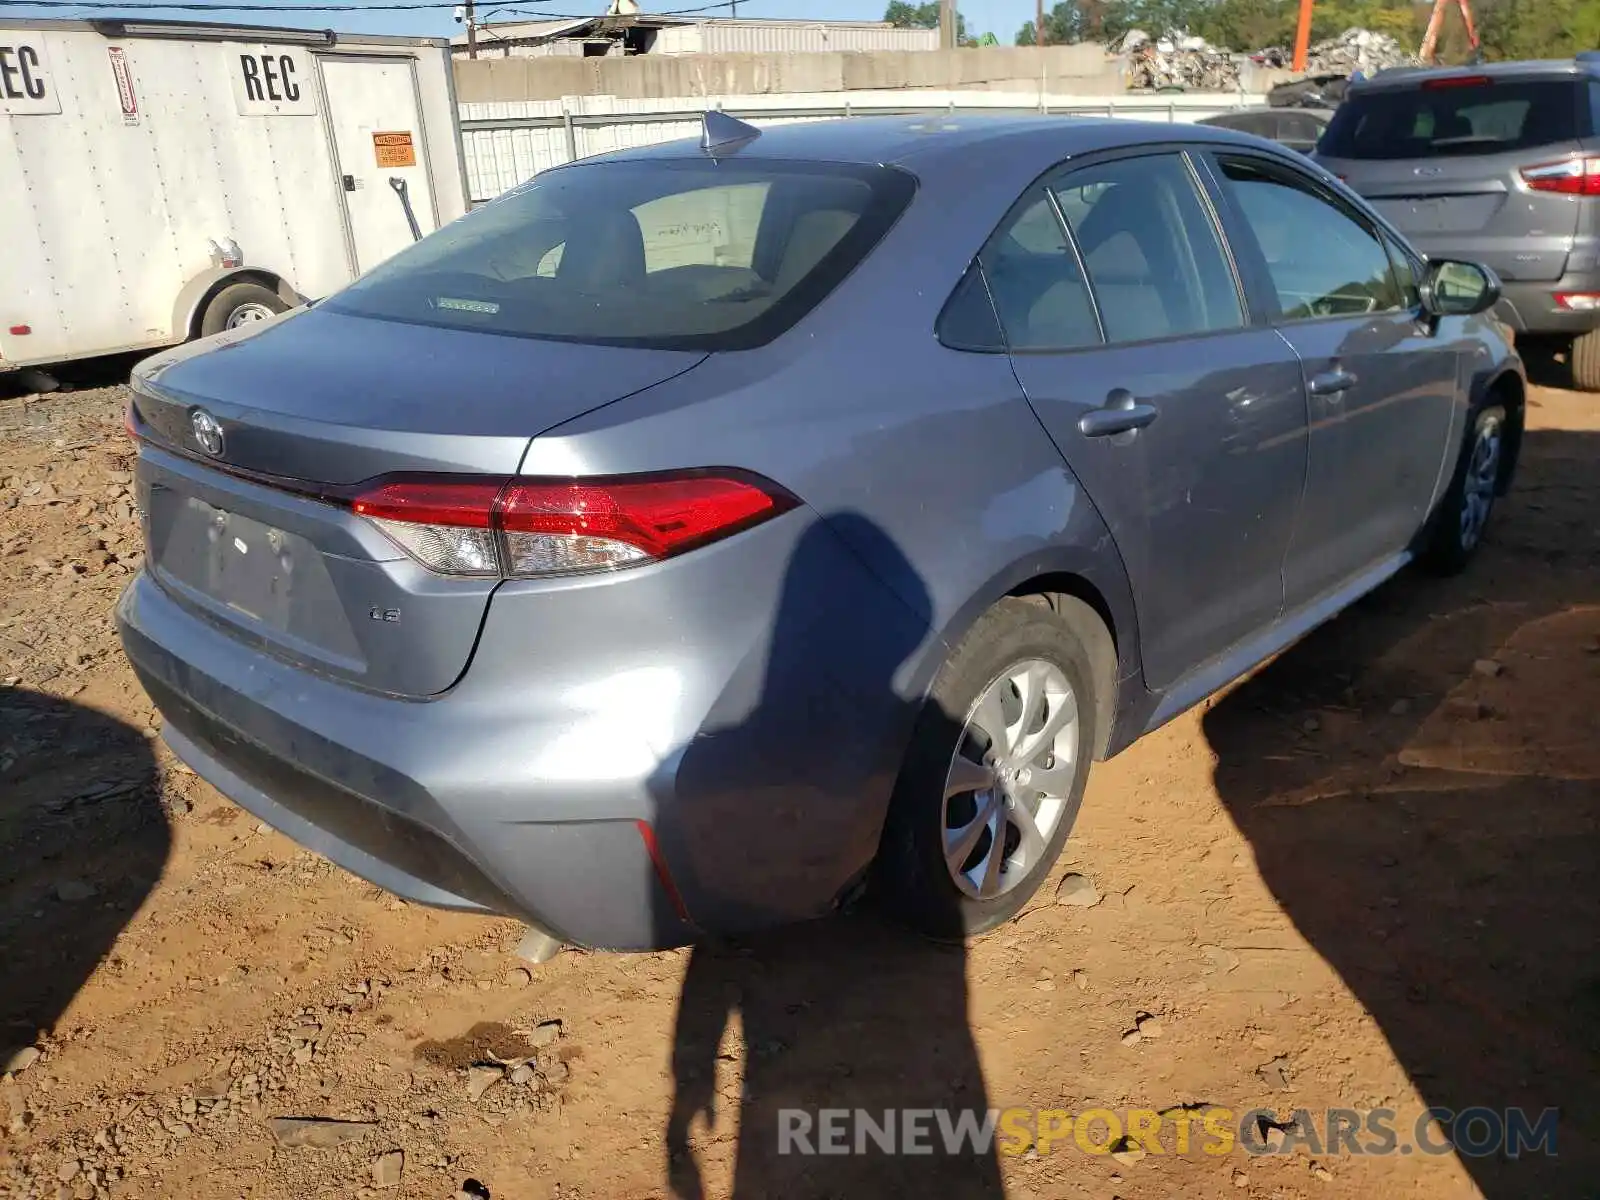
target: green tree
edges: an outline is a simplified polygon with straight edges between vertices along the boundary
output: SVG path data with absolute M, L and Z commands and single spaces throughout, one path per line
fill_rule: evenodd
M 917 4 L 908 3 L 904 0 L 893 0 L 888 5 L 883 18 L 885 22 L 903 28 L 937 29 L 940 24 L 940 4 L 936 2 Z
M 940 27 L 940 15 L 941 5 L 936 1 L 919 4 L 908 3 L 903 0 L 893 0 L 887 6 L 883 19 L 887 23 L 903 28 L 936 29 Z M 976 43 L 969 41 L 966 29 L 965 17 L 958 12 L 956 36 L 957 45 L 971 45 Z
M 1481 13 L 1481 35 L 1487 56 L 1500 60 L 1569 56 L 1580 51 L 1600 48 L 1600 0 L 1499 0 L 1485 7 Z

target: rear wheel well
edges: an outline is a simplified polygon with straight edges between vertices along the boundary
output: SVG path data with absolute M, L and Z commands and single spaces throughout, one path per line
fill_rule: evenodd
M 215 281 L 199 298 L 189 319 L 188 337 L 192 339 L 201 336 L 204 317 L 212 301 L 226 288 L 242 283 L 256 284 L 274 292 L 290 307 L 301 302 L 284 279 L 270 271 L 251 269 L 236 271 Z
M 1119 654 L 1116 627 L 1108 605 L 1099 590 L 1079 575 L 1052 574 L 1033 578 L 1013 590 L 1008 595 L 1046 605 L 1071 624 L 1085 648 L 1095 677 L 1097 704 L 1095 735 L 1095 758 L 1105 758 L 1118 705 L 1117 700 Z

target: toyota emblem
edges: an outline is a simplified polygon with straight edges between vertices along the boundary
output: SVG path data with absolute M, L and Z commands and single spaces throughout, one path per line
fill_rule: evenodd
M 220 423 L 210 413 L 197 409 L 192 413 L 191 420 L 192 428 L 196 442 L 203 451 L 213 457 L 221 456 L 224 449 L 224 434 Z

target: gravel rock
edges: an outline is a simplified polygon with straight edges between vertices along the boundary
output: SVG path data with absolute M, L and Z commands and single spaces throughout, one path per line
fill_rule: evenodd
M 563 1025 L 560 1019 L 544 1021 L 538 1024 L 532 1032 L 530 1039 L 532 1045 L 537 1048 L 552 1045 L 562 1037 L 563 1031 Z
M 1504 670 L 1503 664 L 1494 659 L 1481 659 L 1474 662 L 1472 669 L 1475 675 L 1486 678 L 1494 678 L 1500 676 Z
M 267 1120 L 268 1128 L 278 1145 L 287 1148 L 304 1148 L 331 1149 L 360 1140 L 377 1129 L 376 1122 L 352 1121 L 323 1118 L 294 1118 L 278 1117 Z
M 1056 903 L 1069 906 L 1090 908 L 1098 905 L 1102 897 L 1089 877 L 1076 873 L 1069 873 L 1063 877 L 1056 891 Z
M 1143 1148 L 1125 1136 L 1117 1142 L 1111 1151 L 1112 1160 L 1125 1167 L 1131 1167 L 1136 1165 L 1145 1158 L 1147 1153 Z
M 1264 1084 L 1279 1090 L 1292 1090 L 1291 1076 L 1288 1055 L 1280 1054 L 1257 1068 L 1255 1073 Z
M 97 889 L 91 884 L 81 880 L 69 879 L 59 881 L 55 886 L 55 894 L 62 902 L 80 902 L 94 897 L 97 893 Z
M 375 1159 L 372 1164 L 372 1171 L 375 1187 L 382 1189 L 390 1189 L 399 1187 L 404 1170 L 405 1156 L 403 1151 L 397 1149 L 382 1155 Z
M 468 1068 L 468 1097 L 474 1102 L 479 1101 L 486 1092 L 501 1081 L 506 1073 L 504 1066 L 497 1064 L 477 1064 Z
M 1465 721 L 1475 721 L 1487 719 L 1491 714 L 1490 707 L 1480 702 L 1466 697 L 1454 697 L 1447 701 L 1446 710 L 1454 718 Z
M 36 1063 L 41 1056 L 41 1052 L 37 1046 L 26 1046 L 10 1052 L 0 1063 L 0 1074 L 14 1074 L 23 1072 Z

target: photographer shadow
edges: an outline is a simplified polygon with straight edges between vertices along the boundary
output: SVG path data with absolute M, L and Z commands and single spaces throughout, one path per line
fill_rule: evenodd
M 20 1084 L 37 1056 L 36 1039 L 51 1037 L 82 987 L 111 952 L 116 940 L 159 881 L 171 847 L 170 827 L 158 799 L 158 773 L 150 745 L 142 732 L 106 714 L 54 696 L 17 689 L 0 689 L 0 948 L 0 1063 L 12 1062 Z
M 1499 512 L 1480 556 L 1462 576 L 1442 581 L 1407 572 L 1217 701 L 1202 721 L 1216 758 L 1215 786 L 1279 905 L 1377 1023 L 1424 1108 L 1439 1108 L 1439 1127 L 1484 1197 L 1593 1196 L 1600 1171 L 1600 721 L 1600 535 L 1593 518 L 1600 435 L 1546 430 L 1527 434 L 1518 484 Z M 1517 1157 L 1517 1125 L 1531 1131 L 1556 1108 L 1554 1156 L 1540 1150 L 1536 1135 Z M 1426 1121 L 1404 1094 L 1387 1096 L 1403 1143 Z M 1342 1104 L 1385 1095 L 1384 1081 L 1355 1079 Z
M 853 1196 L 999 1197 L 1004 1195 L 992 1146 L 948 1142 L 932 1110 L 971 1111 L 981 1123 L 989 1103 L 969 1019 L 965 946 L 957 931 L 940 943 L 918 936 L 877 911 L 869 901 L 828 918 L 729 943 L 705 941 L 693 947 L 678 1003 L 672 1060 L 674 1097 L 666 1134 L 670 1190 L 682 1200 L 714 1194 L 703 1176 L 732 1149 L 730 1196 L 772 1199 Z M 849 820 L 858 803 L 838 785 L 862 768 L 861 756 L 877 753 L 858 725 L 863 704 L 876 714 L 899 711 L 887 724 L 909 732 L 922 706 L 900 700 L 894 677 L 927 634 L 925 621 L 904 598 L 926 596 L 925 585 L 885 533 L 863 516 L 843 513 L 804 531 L 786 569 L 757 702 L 737 725 L 696 743 L 681 769 L 745 811 L 703 815 L 694 834 L 702 857 L 744 865 L 729 870 L 764 873 L 764 857 L 739 839 L 750 807 L 761 806 L 764 820 L 797 823 L 791 858 L 801 866 L 773 864 L 777 888 L 786 871 L 804 870 L 806 823 Z M 856 566 L 840 569 L 840 532 L 875 565 L 876 577 Z M 896 1152 L 860 1132 L 858 1113 L 887 1128 Z M 805 712 L 805 744 L 797 744 L 796 709 Z M 959 931 L 954 903 L 942 926 Z M 736 1115 L 736 1133 L 723 1134 L 729 1112 Z M 866 831 L 868 853 L 876 844 L 876 829 Z M 920 1122 L 907 1142 L 906 1121 Z

